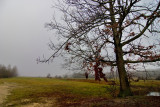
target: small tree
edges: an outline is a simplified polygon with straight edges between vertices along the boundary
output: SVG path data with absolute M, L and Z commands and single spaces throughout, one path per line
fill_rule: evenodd
M 40 60 L 43 62 L 47 62 L 61 53 L 62 55 L 67 54 L 68 56 L 66 57 L 70 63 L 79 62 L 81 67 L 86 68 L 94 68 L 94 66 L 97 66 L 96 70 L 100 66 L 116 66 L 119 74 L 120 86 L 120 91 L 119 96 L 128 96 L 132 95 L 129 84 L 127 76 L 126 67 L 130 68 L 136 68 L 132 64 L 139 63 L 156 62 L 160 60 L 160 52 L 158 48 L 160 44 L 160 37 L 156 34 L 160 33 L 159 27 L 160 7 L 160 1 L 158 0 L 153 1 L 151 0 L 145 1 L 147 0 L 64 0 L 65 4 L 61 3 L 57 6 L 64 15 L 64 19 L 62 24 L 58 23 L 55 19 L 50 23 L 46 24 L 50 28 L 57 31 L 56 33 L 62 40 L 59 45 L 55 45 L 52 41 L 49 45 L 50 48 L 54 50 L 53 55 L 45 60 Z
M 16 66 L 14 66 L 11 71 L 11 77 L 17 77 L 18 75 L 18 70 Z
M 49 72 L 46 77 L 49 78 L 51 78 L 51 74 Z

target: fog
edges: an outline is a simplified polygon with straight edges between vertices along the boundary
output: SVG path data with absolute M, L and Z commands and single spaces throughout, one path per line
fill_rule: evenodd
M 59 58 L 55 59 L 53 63 L 48 64 L 44 63 L 40 63 L 38 65 L 35 58 L 42 57 L 44 53 L 44 55 L 47 56 L 51 55 L 51 51 L 49 49 L 47 45 L 51 37 L 53 40 L 53 32 L 49 31 L 48 29 L 44 28 L 44 24 L 52 19 L 52 15 L 55 14 L 55 10 L 52 7 L 53 3 L 54 5 L 54 0 L 0 0 L 0 64 L 6 65 L 17 66 L 18 70 L 20 76 L 45 76 L 49 73 L 53 76 L 57 75 L 61 75 L 70 72 L 63 69 L 61 69 L 61 64 L 64 61 Z M 58 14 L 56 14 L 56 16 L 61 16 Z
M 53 61 L 53 63 L 46 64 L 48 63 L 41 63 L 37 64 L 36 59 L 39 57 L 43 57 L 44 54 L 48 58 L 52 53 L 47 45 L 50 41 L 51 38 L 55 43 L 57 41 L 53 32 L 44 27 L 45 23 L 50 22 L 50 20 L 52 20 L 53 15 L 57 18 L 55 19 L 62 17 L 56 9 L 51 7 L 55 4 L 56 0 L 0 0 L 0 64 L 7 66 L 10 64 L 12 66 L 17 66 L 18 70 L 20 76 L 45 76 L 49 73 L 53 76 L 58 75 L 62 75 L 67 73 L 71 73 L 72 72 L 61 68 L 61 64 L 63 63 L 63 59 L 57 58 Z M 152 69 L 153 69 L 153 66 L 148 65 L 147 68 Z

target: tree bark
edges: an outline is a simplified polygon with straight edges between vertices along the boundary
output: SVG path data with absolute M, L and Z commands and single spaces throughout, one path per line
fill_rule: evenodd
M 101 81 L 100 76 L 98 70 L 98 66 L 99 66 L 97 62 L 94 66 L 95 76 L 95 81 Z
M 123 57 L 122 47 L 120 46 L 116 46 L 116 52 L 117 66 L 119 75 L 120 83 L 120 88 L 119 97 L 133 96 L 132 95 L 132 91 L 131 93 L 130 85 L 128 80 L 127 75 L 125 68 L 125 65 Z
M 99 72 L 100 78 L 103 78 L 105 82 L 108 82 L 107 78 L 106 78 L 104 73 L 101 71 L 104 69 L 100 68 L 99 67 Z
M 114 7 L 112 0 L 108 0 L 110 1 L 109 6 L 110 4 L 110 16 L 112 17 L 110 17 L 112 24 L 111 22 L 112 27 L 113 35 L 115 50 L 116 57 L 116 61 L 119 75 L 120 83 L 120 91 L 119 96 L 121 97 L 130 96 L 132 95 L 129 84 L 126 71 L 125 69 L 125 65 L 123 57 L 123 53 L 121 41 L 121 36 L 119 36 L 123 33 L 121 32 L 119 32 L 117 28 L 118 28 L 118 24 L 117 24 L 115 16 Z

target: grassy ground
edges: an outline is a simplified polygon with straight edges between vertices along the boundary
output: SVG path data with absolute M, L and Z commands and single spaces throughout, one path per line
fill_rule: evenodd
M 152 80 L 143 81 L 137 82 L 131 82 L 131 86 L 134 96 L 125 98 L 117 98 L 118 90 L 119 92 L 119 87 L 118 83 L 115 85 L 110 85 L 113 83 L 105 83 L 104 81 L 98 82 L 93 81 L 95 80 L 70 79 L 60 79 L 38 78 L 26 78 L 22 77 L 24 78 L 16 78 L 0 79 L 0 85 L 4 83 L 12 84 L 16 84 L 16 88 L 12 89 L 12 90 L 3 104 L 4 107 L 35 107 L 66 107 L 71 106 L 76 107 L 74 106 L 83 107 L 116 107 L 114 106 L 121 107 L 127 106 L 134 107 L 151 107 L 149 106 L 159 107 L 160 103 L 160 97 L 149 97 L 145 95 L 149 92 L 152 91 L 160 92 L 160 81 Z

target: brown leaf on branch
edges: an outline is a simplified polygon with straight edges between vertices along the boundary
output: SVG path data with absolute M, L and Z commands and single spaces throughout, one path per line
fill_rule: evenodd
M 70 47 L 68 47 L 72 44 L 71 43 L 67 43 L 65 47 L 65 50 L 69 51 L 70 49 Z

